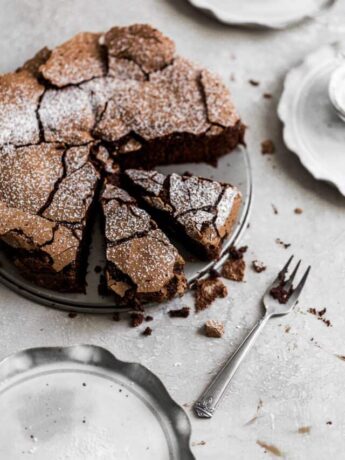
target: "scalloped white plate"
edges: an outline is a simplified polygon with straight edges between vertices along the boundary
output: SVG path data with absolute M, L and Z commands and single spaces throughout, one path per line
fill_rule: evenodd
M 345 43 L 340 42 L 324 46 L 311 54 L 298 66 L 289 71 L 285 79 L 284 90 L 278 106 L 278 114 L 284 125 L 283 134 L 285 143 L 290 150 L 297 154 L 302 163 L 316 179 L 324 180 L 333 185 L 345 196 L 345 123 L 341 121 L 330 101 L 328 89 L 332 73 L 339 65 L 340 57 L 345 51 Z
M 0 362 L 0 460 L 34 459 L 39 460 L 121 460 L 129 459 L 152 460 L 196 460 L 189 447 L 191 428 L 187 415 L 171 398 L 163 384 L 155 375 L 142 365 L 120 361 L 106 349 L 91 345 L 78 345 L 70 347 L 35 348 L 21 351 Z
M 273 0 L 188 0 L 192 5 L 226 24 L 256 28 L 262 28 L 281 29 L 305 19 L 313 17 L 319 13 L 324 9 L 329 7 L 334 4 L 336 0 Z

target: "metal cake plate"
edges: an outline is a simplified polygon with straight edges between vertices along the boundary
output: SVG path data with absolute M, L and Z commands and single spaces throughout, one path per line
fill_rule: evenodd
M 190 3 L 197 8 L 214 17 L 221 22 L 231 25 L 263 29 L 282 29 L 299 22 L 305 19 L 314 17 L 319 14 L 325 9 L 333 5 L 336 0 L 300 0 L 298 1 L 284 0 L 189 0 Z
M 278 108 L 278 114 L 284 125 L 283 132 L 284 140 L 288 148 L 298 156 L 302 163 L 316 179 L 324 180 L 338 188 L 341 193 L 345 196 L 345 124 L 339 117 L 329 98 L 329 82 L 334 71 L 341 63 L 345 50 L 345 43 L 334 43 L 325 46 L 309 55 L 299 66 L 289 71 L 285 79 L 284 90 Z
M 120 310 L 115 304 L 112 296 L 102 296 L 97 292 L 101 274 L 95 272 L 95 266 L 104 267 L 105 263 L 104 256 L 105 250 L 103 246 L 103 240 L 99 230 L 100 226 L 95 224 L 89 259 L 87 279 L 87 294 L 60 293 L 42 288 L 23 278 L 12 263 L 4 253 L 0 252 L 0 281 L 19 294 L 44 305 L 64 310 L 85 313 L 103 313 L 107 314 Z M 231 183 L 239 188 L 243 196 L 243 200 L 237 221 L 231 234 L 224 244 L 223 252 L 230 246 L 238 243 L 247 226 L 252 200 L 252 177 L 248 152 L 242 147 L 238 147 L 236 150 L 221 158 L 216 168 L 204 163 L 173 165 L 156 168 L 162 172 L 167 173 L 176 172 L 181 174 L 187 171 L 197 175 Z M 190 282 L 204 274 L 215 264 L 198 261 L 183 247 L 174 241 L 179 250 L 186 260 L 185 273 Z M 217 262 L 218 267 L 223 259 Z
M 64 348 L 37 348 L 25 350 L 11 356 L 0 362 L 0 426 L 0 459 L 15 460 L 27 458 L 38 460 L 121 460 L 129 459 L 154 460 L 193 460 L 194 456 L 189 447 L 191 428 L 187 415 L 171 398 L 161 381 L 145 367 L 136 363 L 126 363 L 118 360 L 106 349 L 90 345 L 80 345 Z

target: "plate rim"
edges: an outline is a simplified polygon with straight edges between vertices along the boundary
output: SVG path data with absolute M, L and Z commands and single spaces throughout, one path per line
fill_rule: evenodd
M 302 164 L 311 174 L 315 179 L 324 181 L 332 185 L 345 197 L 345 180 L 343 185 L 332 179 L 330 179 L 328 175 L 324 173 L 324 169 L 316 162 L 310 156 L 308 149 L 304 148 L 301 144 L 297 136 L 292 120 L 296 96 L 294 98 L 290 98 L 291 88 L 295 86 L 297 80 L 301 86 L 309 75 L 310 77 L 312 66 L 317 62 L 319 63 L 318 67 L 314 69 L 314 74 L 317 70 L 319 72 L 328 65 L 330 61 L 318 60 L 319 54 L 332 52 L 335 55 L 337 47 L 344 47 L 344 43 L 338 40 L 322 46 L 305 56 L 297 65 L 289 70 L 284 79 L 283 90 L 278 104 L 277 111 L 278 116 L 283 126 L 282 134 L 284 142 L 287 148 L 298 157 Z
M 205 5 L 205 0 L 188 0 L 191 5 L 196 8 L 203 11 L 207 14 L 212 16 L 220 22 L 224 24 L 240 27 L 264 30 L 281 30 L 300 23 L 308 19 L 314 18 L 323 13 L 323 11 L 333 6 L 338 0 L 324 0 L 324 3 L 319 8 L 315 8 L 315 11 L 304 15 L 297 19 L 286 21 L 281 21 L 271 22 L 263 20 L 253 21 L 247 21 L 236 18 L 236 16 L 232 17 L 224 14 L 219 8 L 215 8 L 210 5 Z
M 190 420 L 187 414 L 183 409 L 171 396 L 165 385 L 160 378 L 145 366 L 139 362 L 125 361 L 119 359 L 110 351 L 104 347 L 85 343 L 66 346 L 33 347 L 17 351 L 0 360 L 0 387 L 8 385 L 10 380 L 33 369 L 46 364 L 66 361 L 73 362 L 77 364 L 86 365 L 102 368 L 108 371 L 121 373 L 133 381 L 138 385 L 162 406 L 166 406 L 165 416 L 166 414 L 178 441 L 179 460 L 195 460 L 195 456 L 192 452 L 190 443 L 192 432 L 192 428 Z M 27 367 L 11 366 L 11 362 L 16 360 L 23 356 L 28 356 L 30 360 L 25 360 Z M 81 359 L 84 350 L 88 350 L 89 359 Z M 140 377 L 144 376 L 144 380 L 138 379 L 138 368 L 140 371 Z M 91 359 L 97 354 L 97 360 Z M 41 362 L 37 365 L 37 356 Z

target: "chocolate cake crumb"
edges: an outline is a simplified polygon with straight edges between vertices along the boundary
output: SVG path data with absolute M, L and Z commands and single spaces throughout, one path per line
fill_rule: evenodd
M 266 266 L 263 262 L 257 260 L 253 260 L 252 263 L 252 267 L 256 273 L 260 273 L 266 270 L 267 267 Z
M 149 315 L 148 314 L 145 318 L 145 321 L 148 322 L 152 321 L 153 319 L 153 317 Z
M 146 327 L 144 331 L 141 333 L 145 336 L 150 336 L 152 333 L 152 328 L 148 327 Z
M 243 246 L 239 248 L 238 249 L 233 246 L 231 246 L 228 251 L 229 254 L 231 258 L 236 259 L 242 259 L 244 255 L 248 248 L 248 246 Z
M 287 249 L 292 245 L 289 243 L 284 243 L 280 238 L 276 238 L 276 243 L 280 245 L 286 249 Z
M 311 430 L 311 427 L 309 426 L 303 426 L 301 427 L 296 431 L 300 434 L 309 434 Z
M 270 93 L 264 93 L 263 96 L 265 99 L 271 99 L 272 98 L 272 94 Z
M 299 208 L 295 208 L 294 211 L 295 214 L 302 214 L 303 213 L 303 209 Z
M 112 319 L 117 322 L 120 321 L 120 314 L 117 312 L 116 311 L 113 315 Z
M 229 250 L 229 258 L 222 267 L 221 274 L 224 278 L 231 280 L 240 282 L 243 281 L 245 273 L 246 264 L 243 258 L 244 254 L 248 248 L 247 246 L 243 246 L 237 249 L 233 245 Z
M 275 215 L 278 215 L 278 211 L 277 207 L 273 204 L 271 204 L 273 211 Z
M 101 273 L 102 269 L 102 267 L 98 265 L 97 266 L 96 265 L 94 269 L 95 273 L 99 274 L 97 273 Z
M 249 79 L 248 81 L 251 85 L 256 87 L 260 85 L 260 82 L 256 80 L 252 79 Z
M 98 288 L 98 291 L 99 295 L 105 297 L 110 295 L 109 289 L 108 289 L 106 277 L 102 274 L 100 277 Z
M 68 315 L 68 317 L 73 319 L 73 318 L 77 317 L 77 313 L 73 312 L 69 312 Z
M 192 446 L 201 446 L 206 445 L 206 441 L 202 441 L 204 440 L 198 442 L 194 441 L 196 442 L 192 442 Z
M 213 268 L 211 268 L 209 272 L 209 277 L 212 278 L 217 278 L 221 277 L 221 275 L 219 271 Z
M 281 304 L 285 304 L 288 300 L 292 292 L 292 287 L 288 290 L 286 290 L 284 286 L 285 284 L 285 279 L 283 276 L 278 286 L 271 289 L 270 292 L 271 297 L 272 297 L 277 300 Z
M 195 307 L 197 312 L 205 309 L 209 307 L 216 298 L 225 298 L 228 294 L 227 288 L 219 278 L 209 278 L 204 280 L 200 280 L 196 282 L 195 303 Z
M 224 334 L 225 329 L 224 328 L 224 323 L 213 320 L 209 320 L 205 323 L 204 328 L 206 337 L 217 338 L 221 338 Z
M 225 278 L 233 281 L 242 282 L 244 279 L 246 264 L 244 260 L 245 259 L 228 259 L 224 264 L 222 268 L 222 276 Z
M 307 312 L 317 317 L 317 319 L 322 321 L 327 327 L 332 327 L 330 320 L 324 318 L 324 315 L 328 309 L 324 308 L 320 310 L 319 311 L 314 308 L 309 308 Z
M 130 317 L 131 319 L 131 327 L 137 327 L 143 323 L 144 319 L 144 315 L 141 313 L 131 313 Z
M 188 307 L 183 307 L 180 309 L 174 310 L 170 310 L 168 313 L 171 318 L 178 318 L 176 317 L 182 318 L 186 318 L 188 317 L 190 312 L 190 308 Z
M 332 425 L 332 421 L 327 421 L 326 424 L 328 425 Z
M 261 153 L 265 155 L 266 154 L 274 154 L 275 152 L 275 146 L 272 140 L 268 139 L 261 142 Z

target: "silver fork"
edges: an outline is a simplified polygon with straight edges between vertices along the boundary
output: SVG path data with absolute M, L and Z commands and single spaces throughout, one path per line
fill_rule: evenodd
M 301 262 L 299 261 L 288 280 L 284 280 L 293 257 L 292 255 L 286 264 L 272 284 L 266 291 L 263 297 L 263 302 L 265 309 L 265 313 L 261 319 L 257 322 L 231 357 L 226 362 L 219 372 L 194 405 L 195 414 L 199 417 L 204 418 L 211 418 L 215 410 L 243 359 L 246 355 L 253 345 L 269 319 L 273 317 L 288 314 L 296 304 L 298 299 L 305 284 L 311 267 L 309 266 L 302 277 L 298 285 L 294 289 L 293 282 Z M 283 303 L 273 297 L 271 291 L 276 288 L 283 289 L 282 293 L 286 296 Z

